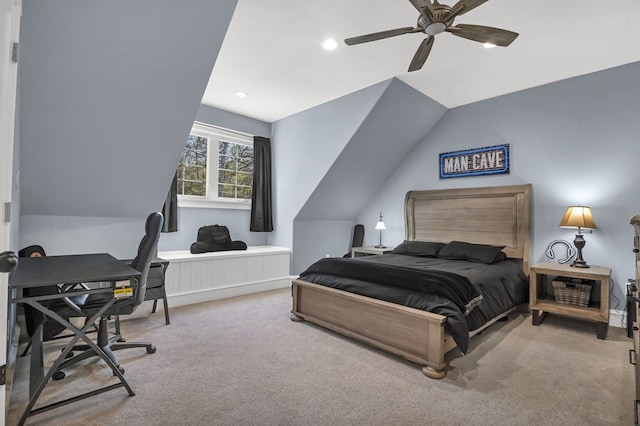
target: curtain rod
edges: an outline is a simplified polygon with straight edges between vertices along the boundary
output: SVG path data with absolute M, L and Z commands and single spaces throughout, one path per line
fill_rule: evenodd
M 242 136 L 249 137 L 253 138 L 255 135 L 234 130 L 225 128 L 207 123 L 196 121 L 194 121 L 194 123 L 203 126 L 208 127 L 222 131 L 235 134 Z

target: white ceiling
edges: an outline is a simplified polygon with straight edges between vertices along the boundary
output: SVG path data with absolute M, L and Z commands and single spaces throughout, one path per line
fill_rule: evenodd
M 444 33 L 437 35 L 432 51 L 422 70 L 410 73 L 406 72 L 415 51 L 424 37 L 420 32 L 348 47 L 342 42 L 344 38 L 401 27 L 415 26 L 418 13 L 408 0 L 325 0 L 314 2 L 295 0 L 239 0 L 202 101 L 206 104 L 268 122 L 272 122 L 395 76 L 448 108 L 454 107 L 524 89 L 633 62 L 640 61 L 640 0 L 492 0 L 457 18 L 455 22 L 491 26 L 518 32 L 520 36 L 507 48 L 484 49 L 482 44 Z M 335 51 L 324 51 L 320 45 L 328 36 L 340 42 Z M 237 91 L 247 92 L 248 97 L 241 99 L 234 96 Z M 452 6 L 455 0 L 440 2 Z

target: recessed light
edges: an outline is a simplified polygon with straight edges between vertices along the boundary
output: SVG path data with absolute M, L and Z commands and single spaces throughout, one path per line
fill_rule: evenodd
M 235 93 L 235 96 L 239 98 L 245 98 L 249 95 L 247 93 L 240 91 Z
M 490 49 L 496 47 L 496 45 L 492 43 L 484 43 L 483 46 L 488 49 Z
M 337 48 L 338 46 L 338 44 L 336 40 L 332 39 L 325 39 L 327 40 L 323 41 L 322 46 L 325 50 L 333 50 Z

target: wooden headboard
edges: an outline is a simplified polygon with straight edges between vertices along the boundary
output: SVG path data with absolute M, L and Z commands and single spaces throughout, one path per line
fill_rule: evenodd
M 524 272 L 529 274 L 531 235 L 531 184 L 523 185 L 439 190 L 411 191 L 407 193 L 405 200 L 405 218 L 406 240 L 432 241 L 437 242 L 463 241 L 475 243 L 505 246 L 504 252 L 510 257 L 522 259 Z

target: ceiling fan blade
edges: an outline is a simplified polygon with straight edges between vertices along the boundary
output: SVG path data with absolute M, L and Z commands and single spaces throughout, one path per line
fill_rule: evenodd
M 348 46 L 382 39 L 404 34 L 421 31 L 421 29 L 412 27 L 405 27 L 364 35 L 345 39 L 344 41 Z
M 429 55 L 432 48 L 435 37 L 429 36 L 422 41 L 415 54 L 411 62 L 409 67 L 408 72 L 416 71 L 421 69 Z
M 461 0 L 453 6 L 449 15 L 449 19 L 453 18 L 460 15 L 464 14 L 488 1 L 489 0 Z
M 425 19 L 429 22 L 433 22 L 433 12 L 432 5 L 430 0 L 409 0 L 411 3 Z
M 495 45 L 504 47 L 508 46 L 517 38 L 519 34 L 511 31 L 492 27 L 475 25 L 459 24 L 448 28 L 444 30 L 456 36 L 483 43 L 491 43 Z

